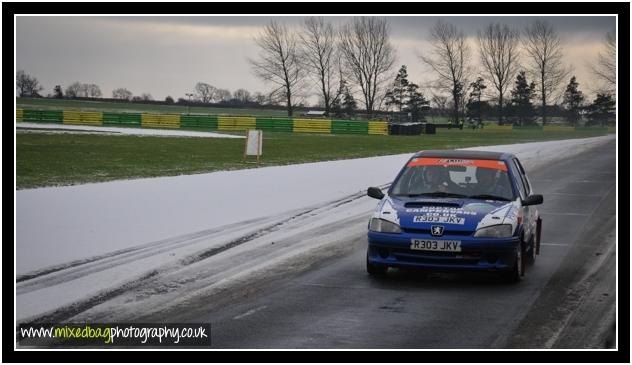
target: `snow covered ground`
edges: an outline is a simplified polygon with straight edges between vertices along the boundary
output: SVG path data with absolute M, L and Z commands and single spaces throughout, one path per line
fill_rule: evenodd
M 367 187 L 388 184 L 411 154 L 378 157 L 172 177 L 132 180 L 16 191 L 16 267 L 19 282 L 17 288 L 17 318 L 30 318 L 68 306 L 92 308 L 94 301 L 100 302 L 101 313 L 111 313 L 113 303 L 107 304 L 110 296 L 115 297 L 111 288 L 130 288 L 157 275 L 163 278 L 154 286 L 144 286 L 131 297 L 116 295 L 114 304 L 132 306 L 139 295 L 184 298 L 183 292 L 175 289 L 187 284 L 186 295 L 228 285 L 230 281 L 267 266 L 273 261 L 303 262 L 306 251 L 315 256 L 323 242 L 331 243 L 342 238 L 322 239 L 332 224 L 341 218 L 356 222 L 348 234 L 366 229 L 366 218 L 377 202 L 364 196 Z M 468 148 L 516 153 L 528 170 L 615 139 L 611 135 L 596 138 Z M 223 261 L 201 262 L 211 255 L 232 259 Z M 268 250 L 270 243 L 276 242 L 275 251 Z
M 136 128 L 109 127 L 77 125 L 57 124 L 35 123 L 21 122 L 16 124 L 17 129 L 27 130 L 31 129 L 44 130 L 51 130 L 52 133 L 80 133 L 84 134 L 88 133 L 103 134 L 145 135 L 154 136 L 174 136 L 197 137 L 220 138 L 244 138 L 244 136 L 239 136 L 219 133 L 190 131 L 182 130 L 158 129 Z

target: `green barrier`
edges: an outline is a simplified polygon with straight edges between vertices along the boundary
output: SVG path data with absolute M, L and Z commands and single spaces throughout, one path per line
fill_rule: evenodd
M 180 124 L 180 128 L 203 129 L 218 130 L 218 121 L 217 116 L 201 115 L 181 115 Z
M 44 122 L 59 123 L 63 123 L 63 111 L 59 110 L 60 111 L 54 110 L 50 110 L 52 111 L 43 111 L 42 114 L 42 121 Z
M 23 109 L 23 121 L 28 122 L 40 122 L 41 120 L 41 112 L 43 111 L 37 110 Z
M 369 126 L 368 122 L 353 121 L 341 120 L 332 120 L 331 133 L 336 134 L 368 134 Z
M 285 132 L 293 132 L 293 120 L 286 118 L 256 118 L 256 128 L 264 131 Z
M 141 114 L 137 113 L 119 113 L 103 112 L 103 125 L 118 126 L 124 126 L 141 127 Z
M 51 110 L 35 110 L 23 109 L 23 121 L 28 122 L 33 122 L 56 123 L 63 123 L 63 111 Z

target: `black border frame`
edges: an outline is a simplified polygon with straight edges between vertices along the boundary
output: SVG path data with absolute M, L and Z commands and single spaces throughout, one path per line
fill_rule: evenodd
M 89 361 L 108 362 L 233 362 L 352 362 L 356 363 L 425 362 L 443 363 L 448 362 L 507 363 L 519 362 L 630 363 L 629 336 L 629 279 L 629 251 L 627 229 L 621 227 L 621 222 L 627 223 L 621 211 L 618 219 L 619 307 L 618 351 L 496 351 L 490 356 L 489 351 L 452 351 L 448 350 L 424 351 L 287 351 L 216 351 L 212 352 L 150 351 L 17 351 L 13 349 L 15 328 L 13 321 L 14 283 L 9 268 L 14 268 L 13 258 L 14 252 L 7 239 L 3 248 L 3 290 L 5 298 L 13 298 L 13 302 L 4 300 L 2 358 L 3 362 L 85 362 Z M 527 2 L 509 3 L 329 3 L 324 8 L 322 3 L 307 2 L 300 3 L 105 3 L 2 3 L 2 11 L 5 55 L 13 52 L 14 43 L 9 38 L 14 32 L 14 14 L 112 14 L 116 12 L 127 14 L 188 14 L 197 13 L 220 14 L 278 14 L 309 13 L 354 14 L 359 13 L 400 14 L 404 12 L 420 14 L 448 14 L 452 13 L 477 15 L 516 14 L 533 13 L 534 4 L 538 11 L 550 14 L 618 14 L 619 65 L 629 65 L 630 2 L 607 3 L 531 3 Z M 621 121 L 629 121 L 629 83 L 619 81 L 617 136 L 625 136 L 619 142 L 619 148 L 629 147 L 629 124 Z M 4 120 L 12 120 L 15 112 L 8 105 L 14 105 L 12 83 L 3 83 Z M 6 81 L 13 78 L 13 62 L 3 62 L 3 74 Z M 3 127 L 5 143 L 14 133 L 13 123 L 5 123 Z M 618 201 L 629 202 L 629 191 L 624 184 L 619 190 Z M 619 80 L 629 81 L 629 68 L 619 67 Z M 630 171 L 624 168 L 619 170 L 618 179 L 625 170 L 627 177 L 624 181 L 630 182 Z M 621 150 L 618 158 L 625 163 L 629 155 Z M 5 201 L 9 194 L 9 188 L 5 178 Z M 5 151 L 4 156 L 5 162 L 14 155 Z M 4 163 L 5 174 L 11 164 Z M 15 209 L 13 214 L 4 214 L 15 218 Z M 546 11 L 540 10 L 546 4 Z

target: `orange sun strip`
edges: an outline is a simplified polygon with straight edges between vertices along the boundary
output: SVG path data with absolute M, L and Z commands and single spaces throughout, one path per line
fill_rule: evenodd
M 503 161 L 495 160 L 477 160 L 465 159 L 443 158 L 427 158 L 423 157 L 421 158 L 416 158 L 410 161 L 407 166 L 409 167 L 420 166 L 471 166 L 507 171 L 507 166 Z

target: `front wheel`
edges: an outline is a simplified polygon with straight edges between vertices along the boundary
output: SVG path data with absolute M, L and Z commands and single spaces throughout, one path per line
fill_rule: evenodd
M 388 266 L 376 264 L 371 264 L 369 261 L 368 257 L 368 253 L 367 251 L 366 265 L 366 269 L 368 274 L 372 276 L 381 276 L 385 275 L 388 269 Z
M 533 264 L 536 260 L 536 256 L 539 255 L 541 238 L 542 220 L 539 216 L 536 221 L 536 230 L 535 234 L 532 238 L 532 243 L 530 248 L 527 252 L 527 256 L 530 264 Z
M 523 243 L 521 243 L 519 248 L 520 249 L 516 250 L 515 261 L 513 267 L 509 272 L 503 273 L 503 278 L 508 282 L 516 283 L 520 281 L 524 275 L 525 263 L 525 247 Z
M 532 237 L 532 243 L 529 248 L 526 252 L 526 258 L 529 264 L 533 265 L 535 263 L 537 254 L 536 246 L 537 244 L 535 236 L 533 239 Z

